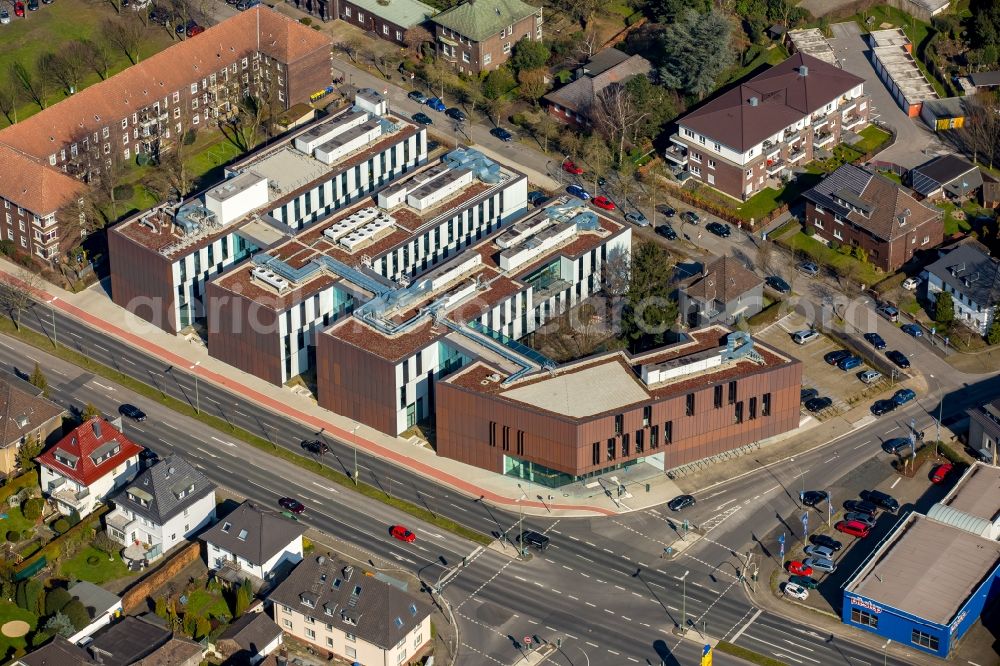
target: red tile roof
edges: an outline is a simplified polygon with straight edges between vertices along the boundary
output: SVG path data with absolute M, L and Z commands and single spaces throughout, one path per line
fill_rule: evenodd
M 73 178 L 21 152 L 0 143 L 0 197 L 5 199 L 40 216 L 50 215 L 79 195 L 83 189 L 83 185 Z
M 112 471 L 116 467 L 129 459 L 138 455 L 144 448 L 130 440 L 120 431 L 99 417 L 95 417 L 77 427 L 52 447 L 39 456 L 36 460 L 50 469 L 85 486 L 89 486 Z M 107 444 L 118 444 L 119 451 L 99 464 L 95 464 L 92 455 Z M 61 457 L 72 457 L 77 459 L 75 468 L 56 460 L 57 451 Z

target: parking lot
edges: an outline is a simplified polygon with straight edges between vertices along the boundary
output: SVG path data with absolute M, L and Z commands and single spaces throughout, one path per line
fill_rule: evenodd
M 830 397 L 833 405 L 814 415 L 821 419 L 846 411 L 860 402 L 872 402 L 879 397 L 890 397 L 889 388 L 899 388 L 897 381 L 894 387 L 893 378 L 884 376 L 870 384 L 863 383 L 859 376 L 872 367 L 864 363 L 850 371 L 842 371 L 837 366 L 828 364 L 823 358 L 827 353 L 844 349 L 843 345 L 822 334 L 811 342 L 801 345 L 794 342 L 793 336 L 796 331 L 810 329 L 810 324 L 799 313 L 792 313 L 773 326 L 757 335 L 762 341 L 802 361 L 803 365 L 802 389 L 815 388 L 820 396 Z M 863 359 L 874 351 L 858 345 L 853 351 L 859 352 Z

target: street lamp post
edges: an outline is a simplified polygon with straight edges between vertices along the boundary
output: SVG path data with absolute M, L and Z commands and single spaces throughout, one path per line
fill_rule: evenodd
M 54 302 L 59 298 L 56 296 L 54 296 L 46 302 L 50 308 L 50 315 L 52 323 L 53 333 L 53 343 L 54 347 L 58 347 L 57 332 L 57 325 L 55 313 L 55 309 Z
M 939 453 L 939 447 L 941 436 L 941 424 L 943 416 L 943 409 L 944 395 L 942 391 L 939 400 L 939 410 L 936 422 L 935 451 L 936 457 Z M 938 381 L 937 386 L 940 392 L 941 385 L 940 381 Z M 935 377 L 932 373 L 929 378 L 934 379 Z
M 354 426 L 351 432 L 351 441 L 354 457 L 354 466 L 353 479 L 356 486 L 358 485 L 359 475 L 359 471 L 357 455 L 357 445 L 355 439 L 355 435 L 361 424 L 359 423 Z
M 200 414 L 200 404 L 199 391 L 198 380 L 197 367 L 200 365 L 201 361 L 197 361 L 195 364 L 191 365 L 189 369 L 191 370 L 194 377 L 194 382 L 196 403 L 195 405 L 196 409 L 196 413 Z
M 883 647 L 884 662 L 884 666 L 887 666 L 887 649 L 891 642 L 892 642 L 891 639 L 887 639 L 887 640 Z
M 681 633 L 686 633 L 686 578 L 690 572 L 687 569 L 681 578 L 682 586 L 682 620 Z
M 799 498 L 799 503 L 801 508 L 805 508 L 804 501 L 804 473 L 799 465 L 795 464 L 795 469 L 800 479 L 801 483 L 801 488 Z M 790 457 L 788 462 L 795 463 L 795 458 Z

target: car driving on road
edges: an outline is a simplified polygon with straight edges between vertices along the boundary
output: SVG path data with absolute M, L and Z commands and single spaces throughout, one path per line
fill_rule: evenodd
M 910 366 L 910 362 L 906 355 L 897 350 L 891 350 L 886 353 L 887 358 L 899 367 L 903 369 L 908 369 Z
M 868 333 L 864 334 L 864 339 L 870 343 L 877 350 L 882 350 L 886 348 L 886 344 L 883 338 L 877 333 L 873 332 Z
M 119 413 L 124 416 L 138 422 L 146 421 L 146 413 L 134 405 L 126 403 L 119 406 Z
M 401 541 L 408 543 L 414 542 L 416 538 L 415 534 L 402 525 L 393 525 L 390 529 L 391 536 Z
M 668 508 L 672 511 L 679 511 L 689 506 L 693 506 L 696 502 L 695 498 L 690 495 L 681 495 L 674 498 L 667 503 Z
M 288 511 L 296 515 L 302 514 L 305 510 L 305 506 L 300 502 L 290 497 L 283 497 L 278 500 L 279 506 Z
M 896 437 L 885 441 L 882 445 L 882 449 L 887 453 L 894 454 L 899 454 L 904 449 L 910 446 L 912 441 L 907 437 Z
M 312 453 L 320 455 L 329 452 L 329 446 L 324 442 L 320 440 L 306 440 L 301 443 L 302 448 Z

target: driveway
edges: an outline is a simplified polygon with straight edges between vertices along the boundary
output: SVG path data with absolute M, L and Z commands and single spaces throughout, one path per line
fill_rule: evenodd
M 843 69 L 865 79 L 865 91 L 871 96 L 873 112 L 878 114 L 880 121 L 892 127 L 897 132 L 897 139 L 892 146 L 878 154 L 878 159 L 896 163 L 907 168 L 912 168 L 925 162 L 935 155 L 949 152 L 918 119 L 910 119 L 896 103 L 874 69 L 869 57 L 870 50 L 862 35 L 858 24 L 854 22 L 843 22 L 831 25 L 833 36 L 830 42 Z

